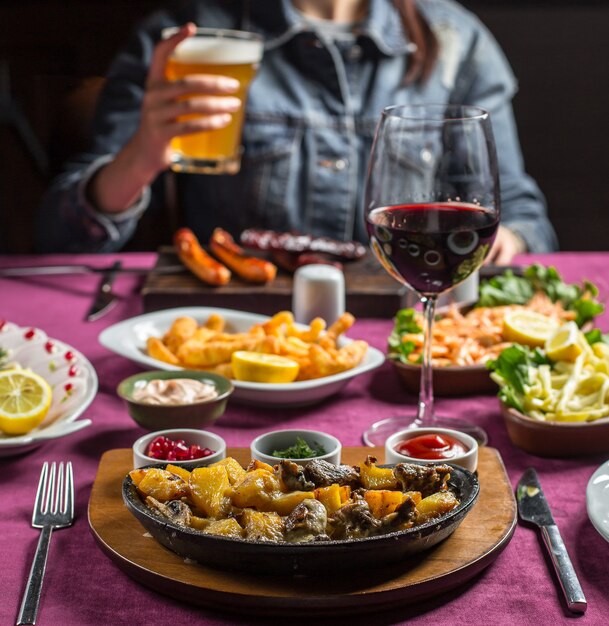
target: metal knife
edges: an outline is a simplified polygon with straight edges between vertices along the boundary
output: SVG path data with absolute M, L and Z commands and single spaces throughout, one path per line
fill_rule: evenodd
M 112 286 L 115 278 L 122 265 L 120 261 L 116 261 L 113 265 L 106 270 L 103 274 L 96 293 L 95 299 L 86 316 L 86 321 L 95 321 L 104 315 L 116 304 L 117 300 L 115 295 L 112 291 Z
M 519 514 L 522 520 L 533 524 L 539 527 L 545 544 L 549 552 L 554 567 L 559 579 L 569 610 L 584 613 L 587 608 L 587 602 L 568 553 L 543 492 L 535 469 L 529 468 L 525 472 L 518 484 L 516 492 Z
M 115 264 L 111 266 L 98 267 L 89 265 L 79 264 L 77 265 L 58 265 L 36 266 L 28 266 L 4 268 L 0 268 L 0 276 L 10 277 L 31 276 L 60 275 L 64 274 L 105 273 L 113 269 Z M 182 265 L 171 265 L 169 266 L 161 266 L 149 268 L 139 267 L 121 267 L 114 270 L 116 273 L 137 274 L 163 274 L 182 273 L 187 271 L 186 267 Z

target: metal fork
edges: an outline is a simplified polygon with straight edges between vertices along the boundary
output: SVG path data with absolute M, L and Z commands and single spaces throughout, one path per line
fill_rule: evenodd
M 35 624 L 38 610 L 50 541 L 53 529 L 68 527 L 73 523 L 74 511 L 74 491 L 72 466 L 71 461 L 67 463 L 64 470 L 64 462 L 60 463 L 58 469 L 55 462 L 51 464 L 49 472 L 49 463 L 45 462 L 42 468 L 36 498 L 32 520 L 32 527 L 41 529 L 41 533 L 22 602 L 16 626 Z

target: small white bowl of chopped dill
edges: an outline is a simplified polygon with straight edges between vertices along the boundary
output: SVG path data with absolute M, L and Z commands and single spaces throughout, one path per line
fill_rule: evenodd
M 303 466 L 314 460 L 322 460 L 335 465 L 340 464 L 342 447 L 340 442 L 336 437 L 319 431 L 298 429 L 278 430 L 265 433 L 255 438 L 250 445 L 251 456 L 253 460 L 257 460 L 272 465 L 278 464 L 283 459 L 291 461 Z

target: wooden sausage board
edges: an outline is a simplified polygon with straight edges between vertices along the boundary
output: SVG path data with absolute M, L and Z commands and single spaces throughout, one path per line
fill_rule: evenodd
M 219 287 L 208 286 L 189 272 L 163 275 L 151 272 L 147 277 L 141 293 L 145 312 L 177 307 L 200 306 L 227 308 L 268 315 L 284 310 L 292 310 L 292 276 L 280 269 L 275 280 L 265 285 L 247 283 L 234 275 L 229 284 Z M 392 318 L 405 303 L 408 290 L 388 275 L 369 252 L 364 258 L 343 264 L 345 278 L 346 300 L 346 309 L 356 317 Z M 179 261 L 172 247 L 161 247 L 156 266 L 179 265 Z
M 481 489 L 478 501 L 462 523 L 448 539 L 426 552 L 394 565 L 332 577 L 273 577 L 260 572 L 248 574 L 210 568 L 185 559 L 168 550 L 151 538 L 122 502 L 121 488 L 124 477 L 132 468 L 132 451 L 128 449 L 110 450 L 102 456 L 90 497 L 88 513 L 90 527 L 100 547 L 120 568 L 139 582 L 158 592 L 186 602 L 221 610 L 273 615 L 292 614 L 294 610 L 306 610 L 308 615 L 331 615 L 382 610 L 427 599 L 461 586 L 493 562 L 508 544 L 516 524 L 516 506 L 511 486 L 499 453 L 494 448 L 482 447 L 479 452 L 478 475 Z M 360 463 L 368 453 L 382 460 L 384 452 L 379 448 L 345 447 L 341 462 L 352 464 Z M 249 461 L 249 449 L 229 448 L 226 453 L 246 465 Z

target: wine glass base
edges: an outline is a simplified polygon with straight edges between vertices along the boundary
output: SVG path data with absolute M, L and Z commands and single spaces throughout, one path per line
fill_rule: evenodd
M 365 445 L 373 447 L 377 446 L 384 447 L 386 439 L 391 435 L 398 431 L 428 427 L 433 427 L 446 428 L 459 431 L 471 436 L 477 441 L 479 445 L 485 445 L 488 441 L 488 437 L 484 429 L 470 422 L 457 418 L 436 416 L 433 423 L 428 426 L 421 426 L 416 423 L 414 418 L 410 419 L 403 417 L 394 417 L 381 420 L 373 424 L 368 430 L 363 433 L 362 438 Z

